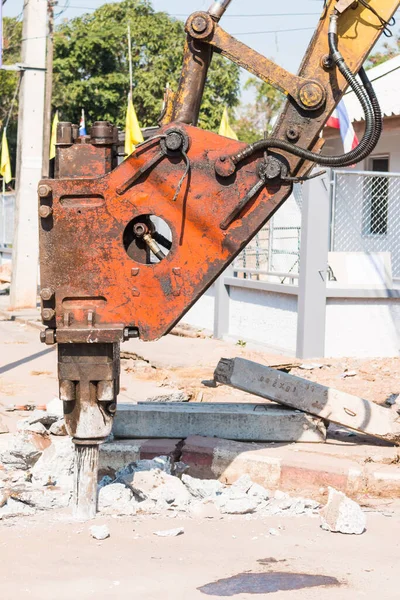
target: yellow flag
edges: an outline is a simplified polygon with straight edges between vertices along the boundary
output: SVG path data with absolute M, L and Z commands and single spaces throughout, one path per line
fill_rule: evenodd
M 140 128 L 135 109 L 134 108 L 131 97 L 129 95 L 128 104 L 126 119 L 125 146 L 125 154 L 129 156 L 134 151 L 136 146 L 144 141 L 144 139 Z
M 229 117 L 227 107 L 224 108 L 224 109 L 220 127 L 219 131 L 219 135 L 229 138 L 233 139 L 238 140 L 238 138 L 236 134 L 232 128 L 231 127 L 229 121 Z
M 4 128 L 2 139 L 1 158 L 0 173 L 3 178 L 5 183 L 7 184 L 12 180 L 11 166 L 9 152 L 8 144 L 6 135 L 6 131 Z
M 49 158 L 50 160 L 56 157 L 56 153 L 57 130 L 57 126 L 59 121 L 58 111 L 56 111 L 53 121 L 51 133 L 50 149 Z

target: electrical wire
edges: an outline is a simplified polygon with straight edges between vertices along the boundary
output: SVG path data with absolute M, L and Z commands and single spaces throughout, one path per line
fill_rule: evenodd
M 12 101 L 7 116 L 5 123 L 4 130 L 6 130 L 9 124 L 14 107 L 16 102 L 20 87 L 21 83 L 21 77 L 19 77 L 17 85 L 15 89 Z
M 383 32 L 386 37 L 393 37 L 393 33 L 390 28 L 396 24 L 396 19 L 393 17 L 388 21 L 383 18 L 377 11 L 364 0 L 358 0 L 360 4 L 373 13 L 378 19 L 381 25 Z
M 358 146 L 350 152 L 337 156 L 323 156 L 277 138 L 271 138 L 254 143 L 238 154 L 229 157 L 232 164 L 236 165 L 255 153 L 272 148 L 280 149 L 305 160 L 314 162 L 322 166 L 333 167 L 341 167 L 350 166 L 366 158 L 371 153 L 378 143 L 382 130 L 382 113 L 376 95 L 363 67 L 359 73 L 363 86 L 361 86 L 347 65 L 338 48 L 337 24 L 338 14 L 334 13 L 331 18 L 331 25 L 329 31 L 329 43 L 331 55 L 335 64 L 355 93 L 364 110 L 366 125 L 364 135 Z

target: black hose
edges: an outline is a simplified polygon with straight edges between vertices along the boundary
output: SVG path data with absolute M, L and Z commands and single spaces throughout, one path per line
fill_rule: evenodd
M 254 143 L 238 154 L 231 157 L 232 162 L 236 165 L 256 152 L 272 148 L 280 149 L 303 159 L 314 162 L 322 166 L 333 167 L 342 167 L 351 166 L 369 156 L 378 143 L 382 130 L 382 115 L 378 100 L 363 67 L 360 71 L 360 76 L 364 87 L 361 86 L 347 65 L 338 49 L 337 22 L 338 15 L 334 14 L 331 18 L 331 25 L 329 35 L 329 43 L 332 59 L 356 95 L 364 111 L 366 125 L 364 135 L 358 146 L 350 152 L 342 155 L 327 157 L 299 147 L 289 142 L 275 138 L 271 138 Z

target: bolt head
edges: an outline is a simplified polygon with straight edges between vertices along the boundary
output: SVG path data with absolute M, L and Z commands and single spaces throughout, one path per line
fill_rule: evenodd
M 302 104 L 306 109 L 315 109 L 319 108 L 322 104 L 325 98 L 324 92 L 322 88 L 319 84 L 310 82 L 303 85 L 299 92 L 299 97 Z
M 51 216 L 53 212 L 53 211 L 52 207 L 44 205 L 43 205 L 39 207 L 39 214 L 41 218 L 47 218 Z
M 52 320 L 55 316 L 55 309 L 45 308 L 42 310 L 42 317 L 43 321 L 48 321 Z
M 38 189 L 38 193 L 39 197 L 43 198 L 48 196 L 51 194 L 52 190 L 50 186 L 46 184 L 41 184 L 43 185 L 39 185 Z
M 198 16 L 192 20 L 192 28 L 195 32 L 200 34 L 205 32 L 207 28 L 207 22 L 202 16 Z
M 143 237 L 148 231 L 148 227 L 143 223 L 136 223 L 133 228 L 135 236 L 141 238 L 139 237 Z
M 171 151 L 176 151 L 180 149 L 183 145 L 183 137 L 177 132 L 173 132 L 169 134 L 168 134 L 165 141 L 167 149 Z
M 54 295 L 54 290 L 53 290 L 50 288 L 42 288 L 40 294 L 41 299 L 47 301 L 51 300 Z
M 298 127 L 294 125 L 288 128 L 286 132 L 286 137 L 287 135 L 288 140 L 292 141 L 296 141 L 298 140 L 300 136 L 300 132 Z

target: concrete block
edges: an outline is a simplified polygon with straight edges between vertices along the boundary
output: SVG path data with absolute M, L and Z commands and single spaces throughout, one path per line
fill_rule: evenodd
M 321 419 L 282 407 L 264 404 L 196 403 L 180 403 L 157 405 L 150 403 L 141 403 L 137 405 L 119 405 L 113 428 L 114 437 L 123 439 L 140 437 L 153 438 L 185 438 L 195 435 L 245 441 L 270 442 L 324 442 L 326 438 L 326 427 Z
M 167 456 L 172 459 L 177 456 L 177 447 L 181 440 L 179 439 L 159 439 L 155 440 L 143 439 L 128 439 L 126 440 L 120 440 L 104 444 L 100 447 L 99 464 L 99 473 L 100 477 L 107 475 L 114 477 L 116 472 L 133 462 L 140 460 L 151 460 L 160 456 Z

